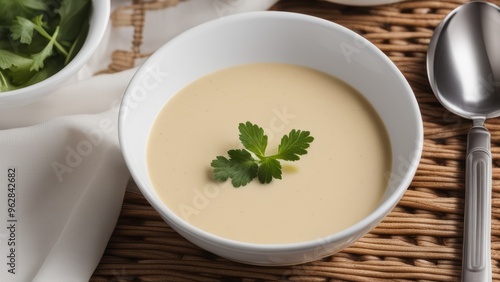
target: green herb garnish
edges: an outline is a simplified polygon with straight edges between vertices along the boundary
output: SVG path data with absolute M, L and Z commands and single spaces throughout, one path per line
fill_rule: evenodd
M 266 149 L 268 142 L 268 136 L 264 134 L 264 129 L 248 121 L 245 123 L 240 123 L 238 128 L 240 133 L 239 138 L 245 149 L 234 149 L 228 151 L 229 159 L 222 156 L 218 156 L 210 163 L 214 170 L 214 178 L 218 181 L 224 182 L 230 178 L 233 186 L 236 187 L 245 186 L 257 176 L 261 184 L 270 183 L 274 177 L 276 179 L 281 179 L 282 173 L 282 168 L 279 160 L 290 161 L 296 161 L 300 159 L 300 155 L 307 154 L 307 149 L 314 138 L 311 136 L 309 131 L 291 130 L 289 134 L 282 137 L 277 153 L 270 156 L 265 155 Z
M 0 0 L 0 92 L 13 90 L 31 85 L 52 76 L 72 60 L 82 45 L 82 38 L 87 37 L 91 7 L 91 0 L 61 0 L 57 1 L 41 0 Z

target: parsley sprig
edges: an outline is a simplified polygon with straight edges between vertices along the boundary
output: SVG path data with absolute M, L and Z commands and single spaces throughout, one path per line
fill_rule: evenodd
M 214 178 L 218 181 L 224 182 L 230 178 L 233 186 L 236 187 L 244 186 L 250 182 L 256 177 L 263 184 L 271 182 L 273 178 L 278 179 L 282 179 L 282 168 L 279 160 L 290 161 L 295 161 L 299 160 L 301 155 L 307 154 L 307 150 L 314 139 L 309 131 L 291 130 L 289 134 L 282 137 L 281 142 L 278 147 L 278 151 L 275 155 L 266 156 L 266 150 L 268 143 L 268 136 L 264 134 L 264 129 L 248 121 L 245 123 L 240 123 L 238 128 L 240 133 L 239 138 L 245 149 L 235 149 L 227 151 L 229 158 L 218 156 L 210 163 L 214 170 Z

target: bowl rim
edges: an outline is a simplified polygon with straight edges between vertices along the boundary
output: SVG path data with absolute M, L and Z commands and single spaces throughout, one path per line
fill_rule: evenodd
M 338 4 L 349 6 L 373 6 L 386 5 L 406 1 L 404 0 L 324 0 L 326 1 Z
M 299 242 L 272 244 L 244 242 L 222 237 L 203 230 L 187 222 L 171 210 L 154 192 L 154 187 L 146 187 L 137 172 L 130 168 L 130 172 L 138 187 L 148 201 L 174 229 L 179 227 L 199 240 L 217 245 L 218 248 L 236 249 L 250 253 L 283 252 L 289 252 L 307 250 L 327 245 L 332 242 L 351 237 L 357 233 L 366 234 L 363 230 L 372 225 L 377 224 L 390 212 L 403 196 L 412 181 L 421 158 L 423 147 L 423 124 L 420 110 L 412 89 L 404 76 L 394 63 L 379 49 L 372 43 L 363 37 L 359 38 L 358 34 L 345 27 L 330 21 L 313 16 L 293 12 L 273 11 L 257 11 L 231 15 L 209 21 L 194 27 L 180 34 L 166 43 L 156 51 L 140 66 L 131 79 L 123 96 L 119 112 L 118 127 L 119 143 L 127 166 L 131 167 L 133 161 L 127 150 L 129 146 L 124 134 L 126 130 L 124 120 L 128 110 L 126 100 L 135 84 L 147 71 L 149 66 L 154 63 L 171 45 L 177 44 L 187 38 L 203 33 L 208 29 L 217 28 L 221 25 L 227 25 L 235 21 L 257 21 L 262 18 L 283 20 L 305 21 L 326 28 L 331 29 L 350 37 L 356 36 L 357 40 L 362 40 L 363 46 L 371 51 L 388 66 L 404 88 L 415 114 L 412 118 L 416 123 L 416 131 L 415 150 L 411 156 L 409 169 L 403 177 L 401 184 L 395 188 L 393 193 L 374 210 L 370 214 L 349 227 L 335 233 L 315 239 Z
M 90 58 L 96 50 L 104 36 L 109 22 L 111 6 L 110 0 L 91 0 L 92 7 L 90 15 L 91 19 L 87 36 L 84 43 L 81 48 L 72 60 L 63 68 L 51 76 L 41 81 L 31 85 L 10 91 L 0 92 L 0 108 L 5 106 L 8 107 L 10 102 L 14 102 L 14 106 L 26 104 L 31 102 L 25 100 L 34 100 L 50 94 L 58 84 L 74 75 Z M 41 89 L 49 89 L 49 91 L 37 91 Z M 3 99 L 6 102 L 1 102 Z

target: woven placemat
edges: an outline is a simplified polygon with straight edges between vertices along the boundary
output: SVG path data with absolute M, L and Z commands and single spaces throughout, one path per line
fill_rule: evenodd
M 425 59 L 427 47 L 434 28 L 446 14 L 465 1 L 409 1 L 377 7 L 347 7 L 322 1 L 300 0 L 282 0 L 271 9 L 297 12 L 318 16 L 338 23 L 358 32 L 375 44 L 393 60 L 408 80 L 413 89 L 421 108 L 425 135 L 423 156 L 415 177 L 403 199 L 382 223 L 352 246 L 343 251 L 322 260 L 301 265 L 285 267 L 261 267 L 245 265 L 226 260 L 198 248 L 181 237 L 168 226 L 140 194 L 127 191 L 118 223 L 100 263 L 90 281 L 374 281 L 381 280 L 404 281 L 460 281 L 464 185 L 464 165 L 466 134 L 472 123 L 446 112 L 432 94 L 426 75 Z M 116 50 L 108 72 L 118 71 L 135 66 L 135 60 L 150 55 L 141 53 L 141 34 L 147 9 L 167 9 L 179 1 L 145 0 L 135 0 L 134 5 L 121 8 L 113 14 L 113 23 L 127 28 L 132 26 L 136 32 L 130 50 Z M 493 158 L 492 257 L 493 280 L 500 281 L 500 181 L 500 119 L 491 119 L 485 124 L 491 133 Z

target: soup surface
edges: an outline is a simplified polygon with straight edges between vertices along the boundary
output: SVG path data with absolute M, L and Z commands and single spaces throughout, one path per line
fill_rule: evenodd
M 235 240 L 256 243 L 288 243 L 317 239 L 346 228 L 361 220 L 376 208 L 384 193 L 388 182 L 385 176 L 391 170 L 391 150 L 386 130 L 376 112 L 360 93 L 339 79 L 308 68 L 286 64 L 258 63 L 228 68 L 205 76 L 187 86 L 166 103 L 152 127 L 148 141 L 147 160 L 150 177 L 158 195 L 175 213 L 197 227 L 219 236 Z M 283 168 L 282 180 L 274 180 L 269 184 L 261 184 L 255 179 L 244 187 L 234 188 L 229 181 L 222 183 L 213 180 L 211 162 L 217 156 L 227 156 L 227 150 L 242 148 L 239 138 L 238 124 L 247 121 L 261 126 L 269 137 L 268 154 L 276 150 L 282 136 L 294 129 L 308 130 L 315 139 L 305 155 L 297 162 L 282 162 Z

